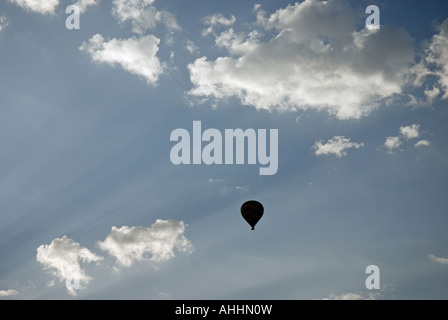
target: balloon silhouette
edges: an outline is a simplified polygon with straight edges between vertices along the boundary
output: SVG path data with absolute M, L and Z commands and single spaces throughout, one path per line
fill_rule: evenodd
M 263 215 L 264 209 L 261 203 L 257 201 L 253 200 L 252 200 L 245 202 L 241 207 L 241 213 L 243 217 L 248 223 L 252 228 L 251 230 L 254 230 L 254 228 L 257 223 L 261 218 Z

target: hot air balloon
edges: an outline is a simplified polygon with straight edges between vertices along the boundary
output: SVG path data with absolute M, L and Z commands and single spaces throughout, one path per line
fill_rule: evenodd
M 249 224 L 252 228 L 251 230 L 254 230 L 254 228 L 257 223 L 261 218 L 263 215 L 264 210 L 263 206 L 260 202 L 253 200 L 252 200 L 245 202 L 241 207 L 241 213 L 243 217 Z

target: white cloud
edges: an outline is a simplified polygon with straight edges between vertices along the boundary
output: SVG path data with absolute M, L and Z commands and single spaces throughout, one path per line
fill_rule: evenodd
M 9 290 L 0 290 L 0 298 L 3 297 L 7 297 L 17 295 L 19 292 L 16 290 L 11 289 Z
M 181 29 L 174 14 L 165 10 L 159 11 L 155 6 L 151 6 L 156 0 L 114 0 L 112 12 L 115 17 L 122 23 L 128 20 L 132 22 L 133 27 L 132 31 L 141 35 L 145 33 L 146 30 L 154 28 L 157 23 L 163 22 L 168 29 L 175 30 Z
M 4 31 L 4 30 L 8 25 L 9 24 L 7 18 L 4 16 L 0 16 L 0 32 Z
M 221 190 L 223 194 L 225 194 L 233 192 L 239 192 L 243 193 L 248 191 L 249 189 L 249 187 L 245 186 L 222 186 Z
M 439 32 L 434 35 L 427 50 L 427 54 L 426 61 L 429 65 L 433 64 L 436 68 L 433 74 L 435 74 L 438 78 L 438 82 L 439 86 L 443 89 L 444 93 L 442 99 L 448 99 L 448 18 L 439 26 Z
M 42 245 L 37 248 L 36 260 L 45 266 L 43 268 L 50 270 L 53 275 L 60 280 L 64 281 L 75 278 L 79 279 L 80 283 L 88 284 L 92 279 L 90 276 L 86 275 L 81 266 L 80 262 L 88 263 L 101 261 L 103 258 L 94 254 L 89 250 L 73 240 L 64 236 L 64 237 L 55 239 L 48 245 Z M 73 295 L 77 295 L 74 288 L 67 288 L 68 292 Z
M 168 11 L 163 10 L 161 13 L 162 15 L 162 20 L 166 27 L 171 30 L 180 30 L 181 28 L 178 23 L 176 18 L 174 14 Z
M 431 143 L 427 140 L 419 140 L 414 146 L 416 147 L 429 146 L 430 144 Z
M 419 137 L 419 128 L 420 126 L 416 124 L 412 124 L 414 125 L 408 126 L 400 127 L 400 132 L 403 136 L 407 140 Z
M 431 260 L 441 264 L 443 264 L 447 265 L 448 263 L 448 258 L 441 258 L 436 256 L 432 254 L 429 254 L 428 256 Z
M 188 39 L 187 41 L 186 48 L 187 51 L 193 54 L 193 53 L 197 53 L 199 50 L 199 49 L 192 40 Z
M 186 225 L 181 221 L 157 219 L 155 223 L 150 227 L 142 227 L 144 226 L 132 227 L 124 226 L 120 228 L 112 227 L 111 231 L 104 241 L 98 243 L 100 248 L 116 258 L 120 266 L 130 266 L 137 261 L 150 260 L 154 262 L 166 261 L 174 257 L 174 248 L 184 252 L 191 252 L 193 247 L 189 240 L 184 235 Z
M 410 78 L 411 82 L 414 87 L 421 87 L 425 85 L 426 89 L 423 92 L 426 99 L 418 99 L 412 96 L 409 104 L 414 105 L 418 104 L 425 105 L 429 105 L 434 102 L 437 98 L 446 99 L 448 98 L 448 18 L 442 24 L 437 27 L 438 31 L 428 43 L 425 54 L 419 62 L 410 69 Z
M 153 4 L 156 0 L 113 0 L 113 8 L 112 10 L 113 14 L 123 22 L 129 19 L 134 20 L 139 19 L 141 15 L 141 11 L 145 8 Z
M 221 15 L 214 15 L 206 18 L 209 28 L 204 30 L 204 34 L 212 33 L 216 24 L 224 25 L 229 28 L 216 36 L 216 45 L 227 49 L 229 55 L 210 61 L 204 56 L 188 65 L 193 88 L 189 91 L 189 95 L 200 99 L 204 97 L 213 102 L 233 97 L 238 98 L 243 105 L 250 105 L 259 110 L 295 111 L 301 109 L 327 110 L 341 119 L 358 118 L 368 113 L 379 105 L 382 101 L 402 92 L 404 77 L 414 59 L 414 53 L 411 39 L 404 29 L 384 26 L 379 30 L 356 30 L 357 21 L 356 14 L 346 1 L 330 1 L 307 0 L 278 10 L 267 18 L 261 11 L 256 11 L 259 28 L 245 33 L 238 33 L 232 28 L 235 20 L 226 18 Z M 261 40 L 273 33 L 268 41 Z M 359 20 L 366 18 L 360 15 Z
M 129 39 L 113 39 L 107 42 L 100 34 L 96 34 L 90 39 L 82 44 L 79 49 L 90 54 L 93 61 L 109 64 L 114 66 L 118 65 L 129 72 L 136 75 L 141 76 L 146 80 L 148 84 L 154 84 L 158 81 L 158 77 L 163 73 L 163 66 L 157 57 L 158 47 L 160 40 L 152 35 L 143 36 L 139 38 L 133 37 Z
M 325 144 L 321 141 L 316 142 L 313 147 L 317 156 L 322 155 L 328 155 L 333 154 L 339 157 L 345 156 L 347 153 L 346 149 L 354 148 L 358 149 L 364 146 L 364 143 L 359 143 L 351 142 L 350 139 L 346 138 L 343 136 L 335 136 L 327 141 Z
M 54 12 L 56 8 L 59 4 L 59 0 L 44 0 L 46 1 L 38 0 L 8 0 L 9 2 L 14 3 L 19 6 L 27 10 L 42 14 L 54 14 Z
M 218 13 L 220 14 L 215 14 L 207 16 L 203 19 L 204 23 L 204 24 L 209 27 L 207 28 L 202 31 L 202 35 L 205 36 L 209 34 L 214 32 L 214 28 L 219 25 L 224 26 L 229 26 L 233 25 L 236 20 L 235 16 L 232 15 L 230 18 L 225 18 L 222 14 Z
M 97 6 L 100 2 L 102 0 L 79 0 L 73 4 L 78 7 L 81 13 L 85 12 L 86 11 L 88 7 L 93 6 Z
M 392 153 L 394 149 L 396 149 L 400 147 L 402 143 L 399 137 L 387 137 L 385 142 L 384 145 L 388 150 L 388 153 Z
M 399 129 L 402 139 L 409 140 L 417 138 L 420 136 L 420 125 L 416 124 L 413 124 L 408 126 L 401 126 Z M 388 153 L 393 153 L 393 150 L 398 149 L 402 145 L 402 141 L 400 136 L 391 136 L 386 138 L 384 145 L 388 150 Z M 415 147 L 428 146 L 431 144 L 428 140 L 420 140 L 414 144 Z
M 209 178 L 208 181 L 208 183 L 222 183 L 223 181 L 224 180 L 220 179 Z
M 223 32 L 220 35 L 216 36 L 215 42 L 218 47 L 223 47 L 227 49 L 229 53 L 233 55 L 246 54 L 257 49 L 259 43 L 258 39 L 261 34 L 255 30 L 246 35 L 247 34 L 241 33 L 237 34 L 232 28 L 228 30 Z
M 350 293 L 346 293 L 338 295 L 330 294 L 329 298 L 324 298 L 321 300 L 376 300 L 380 298 L 382 294 L 371 292 L 373 293 L 364 294 Z
M 437 87 L 433 87 L 432 89 L 425 90 L 424 92 L 426 99 L 429 102 L 427 103 L 432 103 L 440 94 L 441 90 Z

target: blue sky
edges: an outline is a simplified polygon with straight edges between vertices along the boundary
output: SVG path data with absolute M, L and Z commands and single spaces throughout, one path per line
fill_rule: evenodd
M 448 237 L 447 228 L 448 128 L 448 4 L 444 1 L 302 1 L 205 1 L 154 0 L 76 1 L 81 10 L 79 31 L 66 29 L 67 9 L 74 1 L 5 0 L 0 6 L 0 299 L 448 299 Z M 201 121 L 203 129 L 278 129 L 278 172 L 274 175 L 259 175 L 259 165 L 172 165 L 170 132 L 181 127 L 192 133 L 193 121 Z M 241 204 L 254 198 L 263 204 L 266 212 L 253 232 L 240 215 Z M 365 8 L 372 3 L 380 8 L 380 30 L 367 30 Z M 368 290 L 365 284 L 369 264 L 380 268 L 380 290 Z M 80 289 L 68 289 L 64 282 L 75 272 L 80 280 Z

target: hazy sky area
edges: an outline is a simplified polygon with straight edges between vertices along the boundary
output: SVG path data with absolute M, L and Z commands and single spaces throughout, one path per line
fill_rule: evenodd
M 302 1 L 106 0 L 0 0 L 0 299 L 448 299 L 448 2 L 444 0 L 419 1 L 391 0 L 308 0 Z M 201 130 L 216 129 L 224 135 L 225 129 L 278 129 L 278 170 L 272 175 L 260 175 L 261 164 L 237 164 L 173 164 L 169 155 L 176 142 L 169 139 L 174 129 L 184 129 L 193 135 L 193 121 L 201 121 Z M 260 201 L 266 211 L 253 232 L 240 213 L 241 204 L 252 199 Z M 366 289 L 366 267 L 375 264 L 380 269 L 380 289 Z M 74 3 L 80 10 L 80 29 L 68 29 L 66 8 Z M 366 28 L 369 4 L 380 8 L 380 29 Z M 65 285 L 75 274 L 80 287 Z

